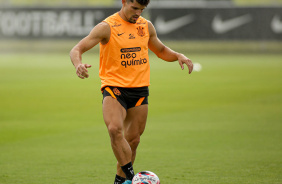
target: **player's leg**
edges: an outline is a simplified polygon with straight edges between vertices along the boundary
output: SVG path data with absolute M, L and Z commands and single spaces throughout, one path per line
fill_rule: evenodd
M 143 133 L 144 132 L 147 120 L 148 110 L 148 105 L 146 104 L 147 105 L 143 105 L 136 107 L 128 109 L 127 114 L 124 125 L 124 135 L 130 146 L 132 151 L 132 162 L 136 161 L 135 160 L 137 148 L 140 142 L 140 138 Z
M 132 152 L 130 147 L 128 143 L 123 134 L 123 123 L 125 119 L 126 115 L 126 111 L 118 101 L 110 96 L 108 96 L 104 98 L 103 103 L 103 115 L 106 126 L 107 126 L 110 137 L 111 143 L 112 148 L 116 158 L 121 165 L 125 165 L 131 162 Z
M 135 160 L 137 148 L 139 144 L 140 140 L 140 137 L 143 133 L 145 129 L 147 119 L 148 111 L 148 105 L 146 104 L 147 105 L 143 105 L 136 107 L 131 108 L 127 110 L 127 113 L 126 118 L 124 122 L 124 135 L 131 148 L 132 154 L 131 160 L 133 164 Z M 117 175 L 124 177 L 126 177 L 125 176 L 121 168 L 119 162 L 117 165 Z

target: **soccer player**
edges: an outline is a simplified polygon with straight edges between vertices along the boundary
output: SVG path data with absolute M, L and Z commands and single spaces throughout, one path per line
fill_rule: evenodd
M 156 54 L 160 58 L 168 62 L 177 61 L 183 71 L 184 65 L 188 65 L 189 74 L 191 74 L 193 67 L 192 61 L 183 55 L 172 50 L 166 46 L 158 39 L 156 31 L 152 23 L 141 16 L 141 14 L 148 4 L 150 0 L 122 0 L 122 7 L 120 11 L 110 16 L 100 23 L 95 26 L 90 33 L 77 44 L 73 48 L 70 53 L 71 60 L 76 69 L 77 76 L 84 79 L 89 77 L 88 70 L 91 65 L 82 62 L 82 54 L 100 43 L 100 58 L 99 75 L 102 83 L 101 88 L 103 95 L 103 117 L 108 130 L 114 155 L 118 161 L 117 166 L 117 172 L 114 184 L 130 184 L 134 174 L 133 165 L 136 155 L 137 148 L 140 141 L 140 137 L 144 131 L 146 123 L 148 111 L 148 100 L 150 80 L 150 70 L 148 52 L 148 48 Z

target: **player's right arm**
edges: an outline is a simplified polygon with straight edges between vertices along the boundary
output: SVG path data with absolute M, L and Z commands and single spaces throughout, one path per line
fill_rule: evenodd
M 101 22 L 93 28 L 89 35 L 82 39 L 79 43 L 74 46 L 70 52 L 70 57 L 72 62 L 76 69 L 76 73 L 81 79 L 88 78 L 89 76 L 87 68 L 91 68 L 91 65 L 85 64 L 82 63 L 82 54 L 95 46 L 99 43 L 105 44 L 109 41 L 110 37 L 110 25 L 104 22 Z

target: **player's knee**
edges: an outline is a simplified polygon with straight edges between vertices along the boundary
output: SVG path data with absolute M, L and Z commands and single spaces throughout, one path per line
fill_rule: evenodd
M 108 127 L 108 131 L 110 136 L 112 140 L 115 140 L 122 137 L 122 128 L 118 126 L 113 125 L 109 125 Z

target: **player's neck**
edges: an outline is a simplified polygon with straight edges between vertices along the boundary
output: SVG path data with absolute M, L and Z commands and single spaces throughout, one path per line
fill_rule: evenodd
M 126 17 L 124 11 L 123 13 L 123 9 L 121 9 L 118 13 L 119 15 L 124 21 L 129 22 L 128 18 Z

